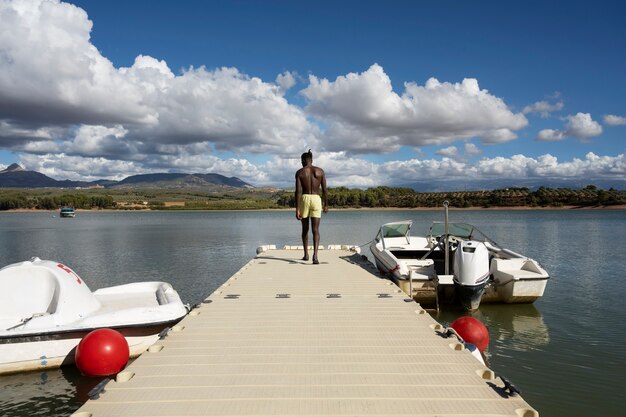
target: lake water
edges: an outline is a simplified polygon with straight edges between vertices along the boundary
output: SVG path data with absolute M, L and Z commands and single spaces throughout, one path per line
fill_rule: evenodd
M 483 305 L 475 315 L 487 325 L 490 333 L 489 360 L 495 372 L 508 378 L 522 391 L 523 396 L 543 416 L 622 416 L 626 405 L 624 386 L 626 382 L 626 266 L 626 213 L 622 211 L 477 211 L 451 211 L 450 220 L 472 223 L 497 242 L 538 260 L 551 275 L 544 297 L 532 305 Z M 300 226 L 292 211 L 268 212 L 79 212 L 75 219 L 59 219 L 56 213 L 0 213 L 0 266 L 25 260 L 34 256 L 59 261 L 73 268 L 93 289 L 137 281 L 160 280 L 171 282 L 186 303 L 199 303 L 254 256 L 256 247 L 262 244 L 300 244 Z M 4 416 L 67 416 L 79 407 L 98 380 L 82 377 L 74 367 L 58 370 L 0 377 L 0 414 Z M 364 244 L 373 238 L 380 224 L 396 220 L 414 219 L 413 234 L 424 234 L 433 220 L 443 220 L 442 211 L 339 211 L 323 216 L 320 243 Z M 436 318 L 445 325 L 465 313 L 452 309 L 443 312 Z

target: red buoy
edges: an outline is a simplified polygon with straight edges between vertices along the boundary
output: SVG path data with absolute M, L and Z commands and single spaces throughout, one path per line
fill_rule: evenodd
M 76 349 L 75 356 L 75 361 L 78 368 L 85 376 L 93 377 L 106 376 L 116 374 L 124 368 L 128 362 L 129 358 L 129 347 L 127 342 L 123 335 L 117 331 L 106 328 L 100 328 L 92 331 L 82 338 Z
M 451 327 L 462 337 L 465 342 L 473 344 L 482 352 L 487 349 L 489 342 L 489 334 L 487 328 L 478 320 L 469 316 L 465 316 L 459 318 L 452 322 Z

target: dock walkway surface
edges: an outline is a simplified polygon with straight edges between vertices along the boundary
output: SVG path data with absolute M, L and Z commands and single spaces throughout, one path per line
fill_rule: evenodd
M 106 385 L 98 399 L 88 401 L 71 417 L 170 416 L 499 416 L 530 417 L 540 415 L 518 395 L 509 397 L 501 381 L 454 338 L 443 338 L 444 328 L 416 303 L 405 301 L 406 295 L 389 281 L 380 278 L 372 264 L 362 259 L 360 255 L 345 248 L 320 251 L 318 266 L 300 260 L 302 250 L 267 250 L 259 254 L 228 280 L 151 348 Z

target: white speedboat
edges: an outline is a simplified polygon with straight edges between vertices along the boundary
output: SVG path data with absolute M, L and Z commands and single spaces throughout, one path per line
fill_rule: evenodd
M 43 369 L 56 367 L 74 362 L 74 348 L 87 333 L 98 328 L 112 328 L 123 334 L 128 341 L 131 357 L 136 357 L 157 340 L 160 332 L 182 318 L 188 310 L 170 284 L 163 282 L 145 282 L 122 285 L 91 291 L 79 275 L 65 265 L 55 262 L 34 258 L 29 261 L 8 265 L 0 270 L 0 374 Z
M 489 238 L 472 225 L 463 223 L 434 222 L 427 236 L 410 236 L 412 220 L 383 224 L 370 248 L 379 271 L 387 275 L 405 292 L 411 295 L 417 302 L 425 304 L 439 304 L 439 298 L 448 299 L 456 299 L 468 310 L 478 309 L 480 302 L 531 303 L 543 295 L 549 275 L 535 260 L 502 247 Z

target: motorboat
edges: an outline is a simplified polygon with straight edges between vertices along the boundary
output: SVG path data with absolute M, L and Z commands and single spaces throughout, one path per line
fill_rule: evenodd
M 59 216 L 62 218 L 71 218 L 75 217 L 75 209 L 72 207 L 62 207 L 60 210 Z
M 436 304 L 438 309 L 440 300 L 458 300 L 467 310 L 476 310 L 482 302 L 523 303 L 532 303 L 543 295 L 549 276 L 537 261 L 499 245 L 474 226 L 466 223 L 448 223 L 446 205 L 446 220 L 442 222 L 433 222 L 427 236 L 411 236 L 412 221 L 408 220 L 383 224 L 369 248 L 380 272 L 387 275 L 405 292 L 421 304 Z
M 99 289 L 92 292 L 82 278 L 70 268 L 58 262 L 33 258 L 29 261 L 12 264 L 0 269 L 0 374 L 46 369 L 73 363 L 75 347 L 86 334 L 97 328 L 112 328 L 124 335 L 129 345 L 131 358 L 139 355 L 157 340 L 161 332 L 185 316 L 188 310 L 173 287 L 166 282 L 139 282 Z

